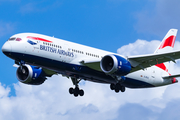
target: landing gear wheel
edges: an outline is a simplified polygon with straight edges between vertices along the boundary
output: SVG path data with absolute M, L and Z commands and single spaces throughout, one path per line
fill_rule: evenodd
M 83 90 L 79 90 L 79 95 L 82 96 L 84 95 L 84 91 Z
M 115 90 L 115 84 L 111 83 L 113 84 L 110 84 L 110 88 L 111 90 Z
M 125 87 L 123 86 L 121 86 L 121 92 L 125 92 Z
M 119 89 L 115 89 L 115 91 L 117 94 L 120 90 Z
M 72 94 L 74 93 L 74 89 L 72 88 L 73 87 L 69 88 L 69 93 Z
M 115 84 L 111 83 L 110 85 L 110 89 L 115 91 L 116 93 L 120 92 L 118 91 L 125 92 L 125 87 L 123 86 L 119 83 Z
M 76 93 L 75 91 L 74 96 L 77 97 L 78 95 L 77 91 Z
M 117 83 L 115 86 L 115 89 L 119 89 L 120 91 L 121 87 L 121 84 Z

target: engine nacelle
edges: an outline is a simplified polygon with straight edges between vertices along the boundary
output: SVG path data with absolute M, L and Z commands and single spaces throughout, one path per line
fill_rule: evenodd
M 21 66 L 17 69 L 16 74 L 16 75 L 19 81 L 26 84 L 33 85 L 39 85 L 43 83 L 46 79 L 45 75 L 41 68 L 33 66 L 27 65 L 26 64 Z
M 122 57 L 117 55 L 107 55 L 103 57 L 100 63 L 101 70 L 107 74 L 111 75 L 115 75 L 122 76 L 127 75 L 131 70 L 131 65 L 129 61 Z

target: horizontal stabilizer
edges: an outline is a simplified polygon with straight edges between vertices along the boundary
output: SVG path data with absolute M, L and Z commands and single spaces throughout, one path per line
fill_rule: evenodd
M 176 74 L 176 75 L 165 76 L 161 77 L 165 79 L 171 78 L 180 77 L 180 74 Z

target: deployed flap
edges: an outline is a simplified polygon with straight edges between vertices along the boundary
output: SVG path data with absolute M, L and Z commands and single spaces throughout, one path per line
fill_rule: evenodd
M 176 74 L 176 75 L 164 76 L 161 77 L 165 79 L 171 78 L 180 77 L 180 74 Z
M 131 72 L 132 72 L 142 69 L 149 67 L 153 65 L 159 64 L 164 62 L 171 61 L 175 62 L 175 60 L 180 58 L 180 51 L 170 51 L 172 52 L 163 53 L 151 54 L 145 55 L 133 56 L 129 56 L 128 59 L 132 66 L 132 68 Z
M 91 60 L 87 61 L 89 60 L 82 60 L 80 63 L 90 68 L 98 71 L 102 71 L 100 67 L 100 61 L 96 60 L 91 61 L 93 60 L 89 61 Z

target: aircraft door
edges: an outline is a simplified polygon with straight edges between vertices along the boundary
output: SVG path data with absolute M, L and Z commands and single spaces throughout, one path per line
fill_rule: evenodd
M 154 84 L 155 82 L 156 76 L 156 72 L 154 68 L 155 67 L 151 67 L 152 71 L 151 69 L 151 76 L 150 80 L 151 78 L 151 83 Z

